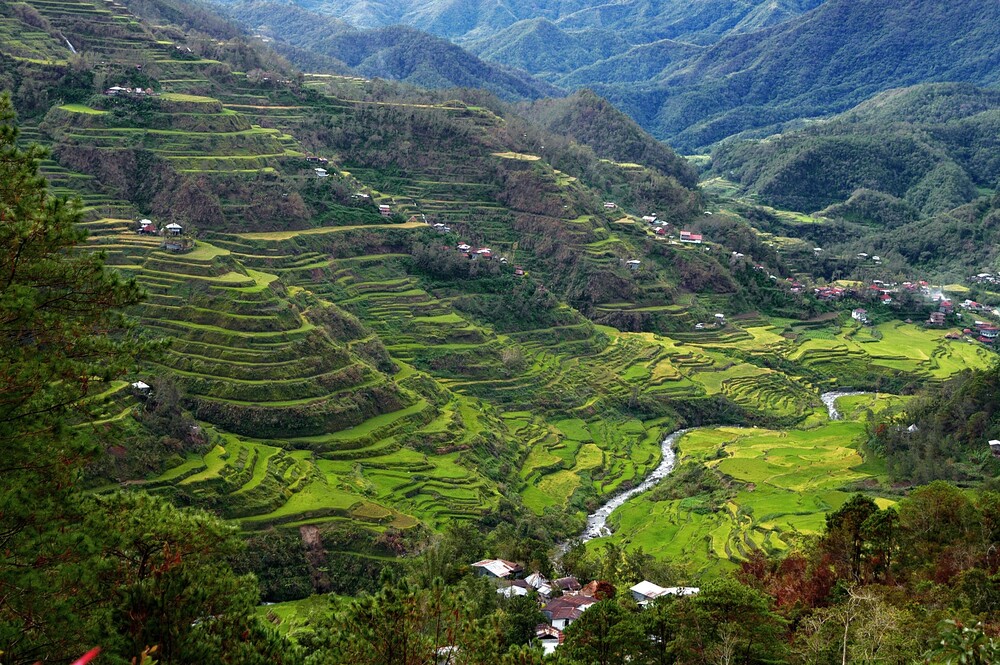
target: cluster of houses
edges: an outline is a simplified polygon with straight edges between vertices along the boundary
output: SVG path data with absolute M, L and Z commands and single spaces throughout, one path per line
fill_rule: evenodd
M 148 219 L 142 219 L 137 222 L 137 233 L 141 235 L 183 236 L 183 229 L 182 225 L 175 223 L 171 223 L 166 225 L 160 230 L 155 223 Z
M 185 252 L 194 249 L 194 242 L 191 238 L 184 235 L 184 229 L 182 225 L 175 223 L 166 224 L 161 230 L 155 223 L 148 219 L 142 219 L 137 222 L 136 234 L 147 236 L 160 236 L 164 238 L 160 248 L 174 252 Z
M 666 237 L 668 234 L 668 229 L 669 223 L 663 220 L 658 219 L 654 213 L 653 215 L 646 215 L 641 218 L 643 222 L 654 229 L 654 233 L 660 237 Z M 703 235 L 687 230 L 681 230 L 679 233 L 679 239 L 680 243 L 701 244 L 705 241 Z
M 522 578 L 524 571 L 522 566 L 514 562 L 498 559 L 488 559 L 471 564 L 474 573 L 496 580 L 498 593 L 507 597 L 536 595 L 542 611 L 549 623 L 537 625 L 535 632 L 536 640 L 548 656 L 563 642 L 563 631 L 582 616 L 587 609 L 596 603 L 613 595 L 616 591 L 609 583 L 595 580 L 583 586 L 575 577 L 570 576 L 549 581 L 537 572 Z M 629 589 L 632 598 L 639 606 L 644 608 L 662 596 L 687 596 L 699 593 L 698 587 L 662 587 L 648 581 L 642 581 Z
M 456 250 L 470 260 L 492 260 L 494 257 L 494 251 L 488 247 L 474 248 L 465 242 L 461 242 L 456 246 Z M 515 266 L 514 273 L 517 276 L 522 277 L 526 274 L 523 266 Z M 498 262 L 502 265 L 508 265 L 508 258 L 500 256 Z
M 158 96 L 159 93 L 155 92 L 152 88 L 131 87 L 113 86 L 104 91 L 104 95 L 109 96 L 133 96 L 137 97 Z
M 994 285 L 1000 283 L 1000 277 L 991 273 L 983 272 L 969 278 L 971 283 L 981 283 Z

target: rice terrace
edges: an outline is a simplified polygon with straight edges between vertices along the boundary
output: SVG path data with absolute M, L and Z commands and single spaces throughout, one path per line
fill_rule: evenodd
M 982 37 L 1000 18 L 991 3 L 870 0 L 870 16 L 848 0 L 722 3 L 706 14 L 681 3 L 505 3 L 503 12 L 433 0 L 19 0 L 0 3 L 0 274 L 0 399 L 0 438 L 10 459 L 0 498 L 0 661 L 142 663 L 454 665 L 958 662 L 935 648 L 999 646 L 1000 414 L 1000 210 L 997 114 L 996 42 Z M 901 59 L 883 51 L 915 34 L 922 44 Z M 803 70 L 801 52 L 838 66 Z M 420 647 L 394 661 L 396 638 Z

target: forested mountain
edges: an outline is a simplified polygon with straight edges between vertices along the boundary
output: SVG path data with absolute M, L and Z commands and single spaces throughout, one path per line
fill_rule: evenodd
M 550 131 L 568 136 L 594 149 L 596 155 L 625 163 L 638 163 L 654 167 L 664 174 L 674 177 L 685 187 L 694 187 L 698 181 L 693 167 L 664 144 L 656 140 L 608 102 L 589 91 L 581 91 L 567 98 L 541 100 L 529 105 L 522 105 L 520 109 L 524 116 Z
M 705 146 L 739 132 L 776 126 L 790 120 L 843 111 L 880 91 L 921 82 L 966 81 L 984 85 L 1000 82 L 1000 52 L 993 27 L 1000 18 L 1000 7 L 995 3 L 940 3 L 933 0 L 830 0 L 808 13 L 782 24 L 749 34 L 726 37 L 699 56 L 636 90 L 617 87 L 613 82 L 598 88 L 657 136 L 685 149 Z
M 697 43 L 709 43 L 730 32 L 745 32 L 775 24 L 817 6 L 824 0 L 785 0 L 765 2 L 761 0 L 713 0 L 697 3 L 670 1 L 628 0 L 612 3 L 584 0 L 473 0 L 467 3 L 451 0 L 293 0 L 298 5 L 337 17 L 359 28 L 373 28 L 399 24 L 407 25 L 460 42 L 486 38 L 523 21 L 531 23 L 538 19 L 546 19 L 569 31 L 603 31 L 620 34 L 632 44 L 667 38 L 678 38 Z
M 522 71 L 482 60 L 445 40 L 422 31 L 397 25 L 371 30 L 358 30 L 331 16 L 310 11 L 294 5 L 253 1 L 225 5 L 225 10 L 255 32 L 272 40 L 272 46 L 297 65 L 308 71 L 342 73 L 352 72 L 361 76 L 387 78 L 426 88 L 468 87 L 486 89 L 505 99 L 534 99 L 562 94 L 560 90 Z
M 976 198 L 979 188 L 991 190 L 1000 179 L 1000 138 L 1000 92 L 962 84 L 928 84 L 884 93 L 839 116 L 791 132 L 760 140 L 729 140 L 713 152 L 713 168 L 760 197 L 762 201 L 778 207 L 811 212 L 838 205 L 824 214 L 885 226 L 896 224 L 873 210 L 866 212 L 852 198 L 858 190 L 873 190 L 899 201 L 893 209 L 906 206 L 925 215 L 951 210 Z
M 966 81 L 985 86 L 1000 81 L 1000 53 L 991 28 L 1000 18 L 996 3 L 938 3 L 931 0 L 840 0 L 792 2 L 626 3 L 610 5 L 587 2 L 555 3 L 450 3 L 413 0 L 409 3 L 299 2 L 292 4 L 254 1 L 252 24 L 263 24 L 300 6 L 364 28 L 402 23 L 455 41 L 487 60 L 518 67 L 565 88 L 589 86 L 624 110 L 651 133 L 685 150 L 702 148 L 737 133 L 773 131 L 792 121 L 841 112 L 881 91 L 925 82 Z M 424 45 L 428 55 L 392 56 L 383 32 L 371 38 L 389 50 L 383 58 L 353 42 L 337 46 L 360 54 L 367 71 L 438 85 L 444 72 L 462 58 L 409 32 L 402 38 Z M 282 38 L 298 47 L 308 31 L 298 33 L 291 23 Z M 333 48 L 323 47 L 323 54 L 344 60 Z M 452 65 L 439 68 L 433 63 L 439 58 Z

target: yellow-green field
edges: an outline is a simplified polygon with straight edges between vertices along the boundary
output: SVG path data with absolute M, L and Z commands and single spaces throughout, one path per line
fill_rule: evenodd
M 703 495 L 680 499 L 660 499 L 655 491 L 639 496 L 612 514 L 613 541 L 638 548 L 687 567 L 692 576 L 730 569 L 755 549 L 773 553 L 785 550 L 805 536 L 821 533 L 826 514 L 842 505 L 858 487 L 872 487 L 879 505 L 891 505 L 891 500 L 878 496 L 878 488 L 885 477 L 877 459 L 866 460 L 859 450 L 864 431 L 863 421 L 853 419 L 826 423 L 812 428 L 785 431 L 750 428 L 715 427 L 695 430 L 682 437 L 677 444 L 679 466 L 694 463 L 716 472 L 729 486 L 724 497 Z M 868 408 L 882 409 L 899 399 L 893 396 L 862 396 L 842 398 L 838 405 L 846 414 L 857 414 Z

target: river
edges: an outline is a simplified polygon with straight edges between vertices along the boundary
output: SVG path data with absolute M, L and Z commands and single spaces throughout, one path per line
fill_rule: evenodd
M 668 435 L 661 443 L 662 457 L 660 464 L 638 485 L 615 495 L 593 513 L 588 515 L 585 528 L 579 539 L 584 542 L 608 535 L 612 532 L 605 525 L 611 513 L 631 498 L 650 489 L 672 472 L 676 462 L 676 453 L 674 448 L 676 441 L 692 429 L 682 429 Z M 565 550 L 569 543 L 563 543 L 560 549 Z
M 615 495 L 593 513 L 588 515 L 585 528 L 579 539 L 583 542 L 610 535 L 611 531 L 607 528 L 607 521 L 611 513 L 633 497 L 652 488 L 673 471 L 676 461 L 675 442 L 694 428 L 677 430 L 669 435 L 661 442 L 662 459 L 659 465 L 639 485 Z M 861 391 L 831 391 L 821 395 L 821 400 L 826 407 L 831 420 L 839 420 L 842 416 L 836 407 L 836 400 L 841 397 L 868 394 Z M 560 545 L 560 550 L 565 551 L 569 544 L 565 542 Z
M 827 408 L 830 420 L 840 420 L 841 414 L 836 407 L 836 400 L 842 397 L 870 394 L 862 391 L 833 391 L 821 394 L 821 400 Z

